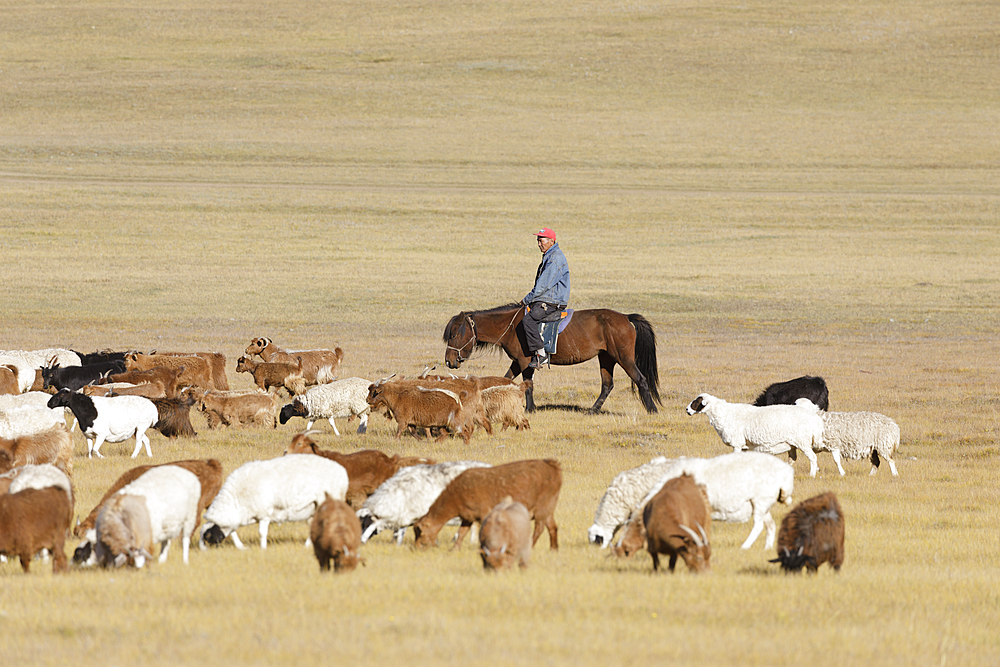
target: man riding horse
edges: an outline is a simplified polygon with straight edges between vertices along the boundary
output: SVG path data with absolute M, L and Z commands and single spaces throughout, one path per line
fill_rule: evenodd
M 549 357 L 539 332 L 540 323 L 559 321 L 562 312 L 567 306 L 570 293 L 570 275 L 567 260 L 557 242 L 555 233 L 550 228 L 544 228 L 536 233 L 538 247 L 543 256 L 537 271 L 533 289 L 522 299 L 522 303 L 530 308 L 523 322 L 528 351 L 535 354 L 528 366 L 538 368 L 549 363 Z

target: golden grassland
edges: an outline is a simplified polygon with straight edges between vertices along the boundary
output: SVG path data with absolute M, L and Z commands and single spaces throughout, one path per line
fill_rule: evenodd
M 260 551 L 252 525 L 239 531 L 249 549 L 195 550 L 184 567 L 176 544 L 167 562 L 142 571 L 78 571 L 54 577 L 45 563 L 23 577 L 16 562 L 0 565 L 0 656 L 29 664 L 190 664 L 218 658 L 261 664 L 344 662 L 634 664 L 662 658 L 685 664 L 996 664 L 1000 659 L 1000 586 L 998 522 L 998 280 L 1000 16 L 986 2 L 752 2 L 733 5 L 675 2 L 261 3 L 173 2 L 0 3 L 0 348 L 216 350 L 226 353 L 233 386 L 251 385 L 232 369 L 250 338 L 266 334 L 287 348 L 343 347 L 342 375 L 375 378 L 442 363 L 444 322 L 463 308 L 486 308 L 526 294 L 538 260 L 531 233 L 543 225 L 555 228 L 573 270 L 572 306 L 643 313 L 656 328 L 663 408 L 646 415 L 622 374 L 601 415 L 584 415 L 599 390 L 597 363 L 539 371 L 530 432 L 477 433 L 469 445 L 393 439 L 391 424 L 375 417 L 368 434 L 319 435 L 320 446 L 497 462 L 553 456 L 563 463 L 559 552 L 550 552 L 543 534 L 527 571 L 487 577 L 470 545 L 421 552 L 379 535 L 363 548 L 367 566 L 345 576 L 320 576 L 302 524 L 273 526 L 269 549 Z M 816 480 L 797 465 L 796 500 L 833 489 L 847 514 L 847 559 L 840 573 L 783 577 L 761 545 L 739 550 L 750 525 L 714 524 L 712 575 L 653 575 L 646 554 L 618 562 L 585 541 L 597 502 L 614 475 L 660 454 L 710 456 L 727 451 L 705 419 L 682 411 L 700 391 L 748 402 L 767 384 L 806 373 L 825 376 L 833 409 L 883 411 L 902 426 L 898 479 L 851 461 L 842 479 L 825 453 Z M 269 429 L 211 431 L 193 414 L 197 438 L 173 441 L 152 433 L 153 461 L 215 456 L 230 470 L 248 460 L 277 456 L 304 421 Z M 85 515 L 114 479 L 133 464 L 128 443 L 104 445 L 105 460 L 88 460 L 77 432 L 77 514 Z M 474 374 L 502 374 L 507 361 L 488 353 L 462 367 Z

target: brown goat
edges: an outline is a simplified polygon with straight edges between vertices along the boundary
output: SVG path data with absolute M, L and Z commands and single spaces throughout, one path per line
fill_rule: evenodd
M 284 388 L 293 396 L 304 393 L 306 389 L 306 382 L 302 373 L 302 362 L 300 357 L 296 363 L 257 361 L 245 355 L 238 359 L 236 369 L 238 373 L 248 373 L 252 375 L 256 384 L 261 390 L 273 394 L 279 388 Z
M 197 527 L 200 523 L 203 511 L 211 504 L 221 487 L 223 479 L 223 469 L 221 463 L 216 459 L 196 459 L 176 461 L 159 465 L 173 465 L 185 468 L 197 476 L 201 485 L 201 495 L 198 502 L 198 519 L 195 525 L 197 534 Z M 108 490 L 86 518 L 75 527 L 73 531 L 77 537 L 85 537 L 87 531 L 95 527 L 98 514 L 105 501 L 125 486 L 134 481 L 144 473 L 157 465 L 143 465 L 130 469 L 120 476 Z
M 338 369 L 344 354 L 342 349 L 338 347 L 334 350 L 322 349 L 295 351 L 287 351 L 277 347 L 268 337 L 259 337 L 252 340 L 245 350 L 245 354 L 251 356 L 257 355 L 267 362 L 283 362 L 297 364 L 300 356 L 302 361 L 302 374 L 307 385 L 323 384 L 331 382 L 336 379 Z
M 190 408 L 195 402 L 194 398 L 189 395 L 183 397 L 171 399 L 165 398 L 159 398 L 151 399 L 158 411 L 159 419 L 152 427 L 168 438 L 185 437 L 195 437 L 196 433 L 190 421 Z
M 530 429 L 530 425 L 525 415 L 525 393 L 527 385 L 523 383 L 519 385 L 496 385 L 483 389 L 481 393 L 487 421 L 491 422 L 499 422 L 502 426 L 502 431 L 512 426 L 519 430 Z
M 216 352 L 161 352 L 154 350 L 150 354 L 169 356 L 177 356 L 181 357 L 190 356 L 196 356 L 205 360 L 209 367 L 213 386 L 215 390 L 225 391 L 229 390 L 229 385 L 226 373 L 226 357 L 222 353 Z
M 531 533 L 531 518 L 527 509 L 523 504 L 515 502 L 508 496 L 491 510 L 482 521 L 480 533 L 480 554 L 485 568 L 492 570 L 510 569 L 516 564 L 523 568 L 528 566 L 532 544 L 530 539 Z
M 387 410 L 397 422 L 397 439 L 406 431 L 418 432 L 422 429 L 439 429 L 439 434 L 436 440 L 440 442 L 450 433 L 459 435 L 467 445 L 475 428 L 474 422 L 475 414 L 463 406 L 461 395 L 446 386 L 424 380 L 412 381 L 399 381 L 372 384 L 369 388 L 368 403 L 373 410 Z
M 827 563 L 838 572 L 844 560 L 844 517 L 835 493 L 828 492 L 803 501 L 793 508 L 783 519 L 778 533 L 777 544 L 778 558 L 769 562 L 780 562 L 783 570 L 787 572 L 798 572 L 804 567 L 811 573 L 816 573 L 820 564 Z
M 222 425 L 227 426 L 248 424 L 276 428 L 277 422 L 275 406 L 270 395 L 256 391 L 250 392 L 237 392 L 201 391 L 193 388 L 187 392 L 199 403 L 199 410 L 205 414 L 209 428 L 214 429 Z
M 708 534 L 711 526 L 711 509 L 704 486 L 696 484 L 692 476 L 685 474 L 668 481 L 646 505 L 642 515 L 642 523 L 646 538 L 646 546 L 652 558 L 654 571 L 659 570 L 659 554 L 669 555 L 669 569 L 673 573 L 678 556 L 682 557 L 690 570 L 698 574 L 710 570 L 711 547 Z
M 548 530 L 551 550 L 558 550 L 557 525 L 553 516 L 562 482 L 561 466 L 555 459 L 519 461 L 488 468 L 469 468 L 452 480 L 423 517 L 414 524 L 417 547 L 433 546 L 443 525 L 456 516 L 462 521 L 453 548 L 458 548 L 472 524 L 480 521 L 507 496 L 524 505 L 535 521 L 532 544 L 536 542 L 544 528 Z
M 149 370 L 158 366 L 177 369 L 181 371 L 177 382 L 183 386 L 194 386 L 209 390 L 215 389 L 211 371 L 207 362 L 203 358 L 196 356 L 150 355 L 137 352 L 133 352 L 125 355 L 126 370 Z
M 436 463 L 432 459 L 409 457 L 402 458 L 398 455 L 389 456 L 380 451 L 371 449 L 345 454 L 332 451 L 319 449 L 314 441 L 309 438 L 307 434 L 296 434 L 286 449 L 284 454 L 312 454 L 322 456 L 341 464 L 347 472 L 349 483 L 346 499 L 347 503 L 356 509 L 360 509 L 366 499 L 386 480 L 393 476 L 400 468 L 412 465 Z
M 318 508 L 311 521 L 310 528 L 310 537 L 321 571 L 329 571 L 331 559 L 336 573 L 355 569 L 359 562 L 364 562 L 359 557 L 359 550 L 361 542 L 361 524 L 356 514 L 347 503 L 333 498 L 327 493 L 324 501 Z
M 130 370 L 123 373 L 112 374 L 107 379 L 109 383 L 122 382 L 131 383 L 141 387 L 144 383 L 158 388 L 163 394 L 156 396 L 141 394 L 149 398 L 160 397 L 174 398 L 177 396 L 179 381 L 185 367 L 175 367 L 158 366 L 145 370 Z
M 21 394 L 18 381 L 18 370 L 16 366 L 8 364 L 0 365 L 0 394 Z
M 0 438 L 0 474 L 21 465 L 49 463 L 56 465 L 69 474 L 72 470 L 73 444 L 71 436 L 65 426 L 59 425 L 36 434 L 20 436 L 10 439 Z
M 131 395 L 134 396 L 139 396 L 151 399 L 165 398 L 166 393 L 163 387 L 160 383 L 151 383 L 133 384 L 121 382 L 116 383 L 95 385 L 86 385 L 80 389 L 80 393 L 89 396 L 98 396 L 105 397 Z
M 23 571 L 28 574 L 32 557 L 42 549 L 48 549 L 53 555 L 53 573 L 63 572 L 68 568 L 64 545 L 73 511 L 68 495 L 59 487 L 48 487 L 44 489 L 26 489 L 17 493 L 0 496 L 0 554 L 19 557 Z

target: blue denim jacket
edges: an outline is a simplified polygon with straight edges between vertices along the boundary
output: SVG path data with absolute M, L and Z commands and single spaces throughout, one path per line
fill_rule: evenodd
M 523 304 L 530 304 L 537 301 L 541 301 L 557 305 L 563 308 L 567 307 L 570 294 L 570 274 L 567 261 L 557 242 L 544 254 L 537 271 L 534 288 L 523 298 Z

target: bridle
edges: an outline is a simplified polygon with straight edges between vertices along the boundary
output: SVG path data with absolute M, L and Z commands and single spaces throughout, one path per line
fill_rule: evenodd
M 465 348 L 477 342 L 477 334 L 474 320 L 467 314 L 465 320 L 469 323 L 472 333 L 470 339 L 460 347 L 455 347 L 451 345 L 447 345 L 447 349 L 452 350 L 456 350 L 457 354 L 457 362 L 460 364 L 469 359 L 469 356 L 463 356 Z

